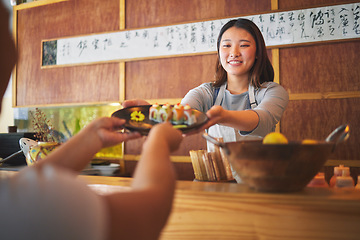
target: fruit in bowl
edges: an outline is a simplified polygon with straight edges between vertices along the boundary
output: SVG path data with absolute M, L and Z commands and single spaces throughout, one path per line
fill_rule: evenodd
M 263 138 L 263 144 L 288 144 L 288 139 L 282 133 L 276 132 L 272 132 L 268 134 Z

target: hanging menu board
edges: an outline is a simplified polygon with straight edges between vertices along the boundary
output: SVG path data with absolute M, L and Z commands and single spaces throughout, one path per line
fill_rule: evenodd
M 221 28 L 231 18 L 167 26 L 123 31 L 65 38 L 42 41 L 42 67 L 62 65 L 85 64 L 110 61 L 126 61 L 150 58 L 181 55 L 198 54 L 216 51 L 216 43 L 218 34 Z M 360 3 L 354 3 L 316 8 L 270 13 L 240 17 L 252 20 L 259 27 L 264 37 L 267 47 L 295 44 L 356 38 L 360 38 Z

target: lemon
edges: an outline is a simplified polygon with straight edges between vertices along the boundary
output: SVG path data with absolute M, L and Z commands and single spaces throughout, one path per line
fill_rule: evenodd
M 287 138 L 282 134 L 278 132 L 271 132 L 265 136 L 263 140 L 263 144 L 287 144 L 288 142 Z
M 309 139 L 304 139 L 303 141 L 302 139 L 302 144 L 316 144 L 319 142 L 317 140 Z

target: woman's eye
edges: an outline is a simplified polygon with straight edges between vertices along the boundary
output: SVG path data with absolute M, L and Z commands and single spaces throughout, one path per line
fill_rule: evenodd
M 240 45 L 240 47 L 249 47 L 251 45 L 246 44 L 242 44 L 244 45 Z
M 224 44 L 223 47 L 226 48 L 231 47 L 231 45 L 229 44 Z

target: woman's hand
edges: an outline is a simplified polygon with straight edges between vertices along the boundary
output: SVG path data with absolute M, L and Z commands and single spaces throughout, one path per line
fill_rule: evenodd
M 207 116 L 210 120 L 207 122 L 206 127 L 207 128 L 215 124 L 222 123 L 223 120 L 226 116 L 226 110 L 224 110 L 221 106 L 215 105 L 208 110 L 206 114 Z
M 259 120 L 259 116 L 255 111 L 251 110 L 234 111 L 226 110 L 220 106 L 216 105 L 209 109 L 206 114 L 210 120 L 199 129 L 185 135 L 189 135 L 200 132 L 216 124 L 220 124 L 226 126 L 242 131 L 253 131 L 258 124 Z
M 214 125 L 222 122 L 225 117 L 225 110 L 220 106 L 216 105 L 209 109 L 206 114 L 209 119 L 202 127 L 193 131 L 186 133 L 185 136 L 187 136 L 192 135 L 197 133 L 202 132 L 206 129 Z

